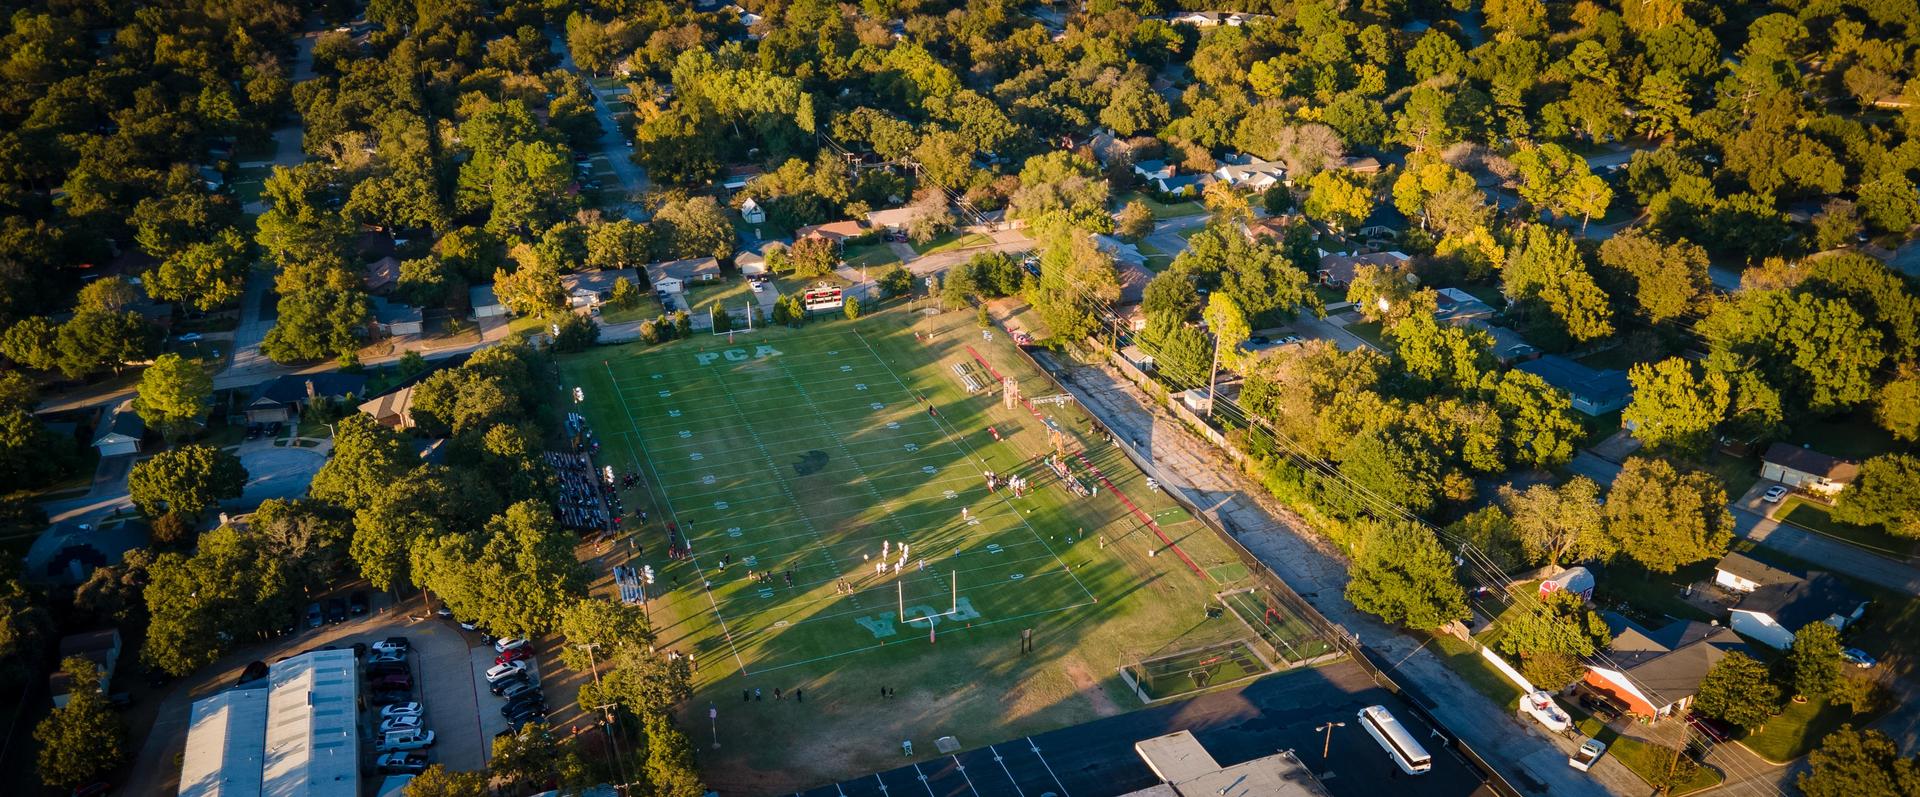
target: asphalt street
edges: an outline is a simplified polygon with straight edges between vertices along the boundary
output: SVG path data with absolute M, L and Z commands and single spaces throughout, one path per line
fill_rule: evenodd
M 1466 796 L 1481 787 L 1477 773 L 1445 747 L 1398 697 L 1374 684 L 1357 664 L 1344 661 L 1328 666 L 1276 674 L 1242 686 L 1029 737 L 1020 737 L 805 791 L 803 797 L 896 797 L 926 793 L 931 797 L 1111 797 L 1151 786 L 1158 781 L 1132 747 L 1137 741 L 1183 730 L 1191 731 L 1219 764 L 1230 766 L 1290 749 L 1313 770 L 1336 797 L 1381 797 L 1385 795 Z M 1361 707 L 1383 704 L 1427 744 L 1435 762 L 1431 772 L 1418 776 L 1404 775 L 1354 719 Z M 1348 724 L 1333 729 L 1328 756 L 1320 757 L 1324 736 L 1314 728 L 1331 720 Z

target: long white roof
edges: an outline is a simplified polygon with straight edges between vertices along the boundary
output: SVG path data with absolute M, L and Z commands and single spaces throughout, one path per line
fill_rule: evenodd
M 263 746 L 268 713 L 268 691 L 258 688 L 229 690 L 198 701 L 192 705 L 189 731 L 178 792 L 181 797 L 260 797 L 262 793 L 262 768 Z
M 262 784 L 266 797 L 357 797 L 360 755 L 357 722 L 357 675 L 355 654 L 349 649 L 310 652 L 272 665 L 269 681 L 269 710 Z

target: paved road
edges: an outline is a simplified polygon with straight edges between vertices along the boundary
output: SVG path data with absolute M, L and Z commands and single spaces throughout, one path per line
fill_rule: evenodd
M 598 144 L 600 151 L 605 155 L 622 186 L 630 197 L 646 191 L 651 187 L 643 169 L 632 161 L 630 143 L 622 134 L 620 126 L 614 116 L 614 106 L 611 93 L 602 91 L 589 82 L 588 87 L 595 100 L 596 116 L 602 131 Z M 548 36 L 553 50 L 560 55 L 562 68 L 581 73 L 573 61 L 563 33 L 553 32 Z M 642 209 L 636 204 L 624 205 L 625 216 L 637 219 L 645 217 Z
M 1111 797 L 1154 785 L 1158 781 L 1132 747 L 1136 741 L 1183 730 L 1191 731 L 1219 764 L 1230 766 L 1288 749 L 1319 776 L 1335 797 L 1375 797 L 1416 792 L 1424 797 L 1472 794 L 1480 785 L 1478 774 L 1427 733 L 1417 716 L 1400 698 L 1374 684 L 1357 664 L 1347 662 L 1270 676 L 1240 687 L 1033 736 L 1014 739 L 806 791 L 804 797 L 840 797 L 927 794 L 940 797 L 1034 797 L 1049 793 L 1079 797 Z M 1402 774 L 1354 720 L 1360 707 L 1385 704 L 1434 754 L 1434 770 L 1416 779 Z M 1328 757 L 1321 758 L 1322 735 L 1313 728 L 1329 720 L 1348 722 L 1332 734 Z
M 1166 256 L 1175 256 L 1188 248 L 1186 239 L 1179 233 L 1204 226 L 1212 216 L 1203 213 L 1169 219 L 1157 222 L 1152 230 L 1144 239 L 1146 243 Z
M 1616 761 L 1605 759 L 1588 776 L 1571 769 L 1564 762 L 1574 745 L 1568 740 L 1540 735 L 1533 727 L 1520 724 L 1506 707 L 1495 705 L 1470 687 L 1418 641 L 1353 608 L 1343 597 L 1348 571 L 1343 555 L 1306 529 L 1306 524 L 1233 466 L 1224 463 L 1217 452 L 1188 433 L 1163 410 L 1149 410 L 1149 400 L 1130 384 L 1102 368 L 1074 368 L 1069 386 L 1086 406 L 1125 439 L 1134 440 L 1160 471 L 1162 484 L 1184 491 L 1237 535 L 1238 539 L 1328 618 L 1353 632 L 1392 669 L 1393 677 L 1405 686 L 1423 691 L 1434 714 L 1494 763 L 1526 794 L 1549 792 L 1555 795 L 1646 794 L 1646 785 Z

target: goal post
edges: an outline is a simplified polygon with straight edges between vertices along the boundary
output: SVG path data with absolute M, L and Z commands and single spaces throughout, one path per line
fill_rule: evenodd
M 904 598 L 904 580 L 896 580 L 897 616 L 903 624 L 910 626 L 917 622 L 923 621 L 927 622 L 930 642 L 934 640 L 936 635 L 935 628 L 937 619 L 959 615 L 957 583 L 957 571 L 950 571 L 949 596 L 949 607 L 946 611 L 932 612 L 925 612 L 915 617 L 909 617 Z

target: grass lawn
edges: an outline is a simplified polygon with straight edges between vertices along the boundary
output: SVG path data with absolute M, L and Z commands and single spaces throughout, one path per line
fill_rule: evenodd
M 1138 192 L 1126 192 L 1115 197 L 1114 206 L 1116 210 L 1123 208 L 1130 202 L 1137 199 L 1146 205 L 1155 220 L 1162 220 L 1203 214 L 1207 211 L 1200 202 L 1191 200 L 1169 204 L 1160 202 L 1145 194 Z
M 923 244 L 919 243 L 910 244 L 917 254 L 924 255 L 973 247 L 989 245 L 994 241 L 991 237 L 977 233 L 965 233 L 954 231 L 942 235 Z
M 1915 540 L 1899 538 L 1886 533 L 1883 528 L 1861 526 L 1835 521 L 1826 506 L 1795 495 L 1787 498 L 1780 509 L 1776 511 L 1775 517 L 1824 535 L 1836 538 L 1875 552 L 1903 559 L 1913 553 Z
M 1681 594 L 1686 586 L 1711 577 L 1714 570 L 1714 560 L 1696 563 L 1682 568 L 1671 574 L 1653 573 L 1630 561 L 1622 559 L 1607 566 L 1607 576 L 1596 585 L 1595 602 L 1603 607 L 1624 603 L 1623 611 L 1629 618 L 1650 628 L 1657 628 L 1670 622 L 1670 618 L 1710 621 L 1713 616 L 1682 599 Z
M 689 316 L 706 316 L 712 307 L 723 306 L 729 310 L 740 311 L 747 307 L 749 303 L 757 301 L 749 283 L 743 279 L 728 279 L 714 283 L 690 283 L 683 296 L 690 308 Z
M 1344 329 L 1369 343 L 1381 351 L 1388 351 L 1389 347 L 1384 340 L 1382 332 L 1382 325 L 1378 322 L 1354 322 L 1346 325 Z
M 1522 693 L 1518 686 L 1499 671 L 1478 652 L 1466 643 L 1448 634 L 1428 634 L 1429 646 L 1445 661 L 1446 665 L 1476 690 L 1497 705 L 1510 710 L 1517 710 Z M 1481 640 L 1482 644 L 1490 643 L 1493 636 Z
M 1330 287 L 1325 285 L 1315 284 L 1313 288 L 1324 304 L 1331 305 L 1347 301 L 1347 290 Z
M 880 266 L 901 262 L 899 256 L 884 242 L 848 246 L 842 254 L 846 265 L 855 268 Z
M 1711 471 L 1725 484 L 1729 499 L 1735 499 L 1746 493 L 1759 479 L 1759 464 L 1756 459 L 1737 457 L 1713 450 L 1704 461 L 1698 464 Z
M 1657 358 L 1655 353 L 1624 345 L 1619 345 L 1578 359 L 1577 361 L 1592 368 L 1601 369 L 1628 370 L 1634 365 L 1648 362 Z
M 1498 286 L 1490 285 L 1471 285 L 1459 288 L 1497 310 L 1504 308 L 1507 303 L 1506 297 Z
M 1826 699 L 1817 699 L 1802 703 L 1789 703 L 1782 713 L 1769 720 L 1759 731 L 1752 732 L 1740 739 L 1740 744 L 1774 764 L 1783 764 L 1802 757 L 1819 745 L 1820 741 L 1844 723 L 1851 722 L 1857 727 L 1865 724 L 1871 717 L 1857 717 L 1849 706 L 1831 704 Z
M 702 772 L 718 791 L 780 793 L 901 763 L 901 740 L 911 740 L 919 758 L 936 760 L 935 738 L 953 734 L 975 747 L 1138 708 L 1116 675 L 1119 666 L 1245 637 L 1244 625 L 1204 614 L 1214 592 L 1247 583 L 1229 572 L 1233 556 L 1202 524 L 1155 491 L 1115 448 L 1081 437 L 1088 419 L 1075 404 L 1048 410 L 1107 480 L 1092 498 L 1075 498 L 1039 460 L 1050 449 L 1047 429 L 1024 408 L 1006 409 L 992 392 L 969 393 L 955 369 L 982 371 L 972 352 L 1037 396 L 1050 391 L 1003 335 L 982 341 L 971 313 L 911 314 L 898 306 L 864 318 L 760 330 L 732 344 L 706 336 L 659 345 L 604 349 L 560 359 L 563 380 L 601 398 L 579 406 L 602 442 L 599 462 L 645 476 L 628 500 L 654 518 L 639 537 L 662 592 L 649 605 L 661 646 L 695 656 L 694 699 L 685 702 L 687 728 L 703 726 L 709 704 L 719 706 L 721 740 L 748 740 L 701 752 Z M 783 704 L 736 702 L 743 688 L 805 690 L 804 721 L 784 720 Z M 1024 497 L 986 490 L 983 471 L 1029 476 L 1034 490 Z M 667 522 L 691 545 L 692 557 L 665 559 Z M 1143 514 L 1185 551 L 1204 575 L 1191 571 L 1141 519 Z M 912 546 L 904 573 L 878 574 L 884 544 L 889 558 Z M 874 692 L 883 685 L 898 690 L 887 711 L 875 711 Z M 1036 654 L 1018 654 L 1021 631 L 1032 628 Z
M 1656 746 L 1640 740 L 1621 735 L 1576 705 L 1562 704 L 1575 720 L 1576 726 L 1582 734 L 1601 741 L 1608 746 L 1606 754 L 1613 757 L 1644 780 L 1650 780 L 1649 775 L 1655 771 L 1660 762 L 1660 752 Z M 1673 790 L 1672 795 L 1686 794 L 1717 786 L 1724 778 L 1716 769 L 1704 765 L 1699 767 L 1694 777 Z

